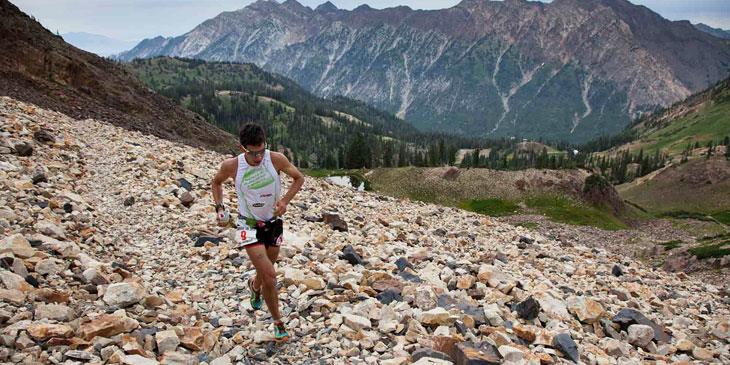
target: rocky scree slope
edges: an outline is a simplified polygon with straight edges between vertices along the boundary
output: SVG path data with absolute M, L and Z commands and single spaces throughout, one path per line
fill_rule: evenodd
M 588 248 L 577 242 L 557 242 L 542 235 L 467 212 L 345 189 L 309 178 L 287 215 L 287 235 L 279 268 L 280 296 L 284 315 L 294 338 L 290 344 L 270 347 L 271 322 L 265 311 L 250 312 L 245 279 L 252 266 L 231 241 L 232 230 L 214 226 L 208 183 L 223 155 L 129 131 L 95 120 L 77 120 L 2 96 L 0 100 L 0 283 L 0 361 L 13 363 L 230 364 L 271 363 L 464 364 L 519 363 L 542 364 L 581 362 L 600 364 L 730 362 L 728 289 L 653 269 L 600 248 Z M 233 202 L 233 191 L 229 185 L 227 199 Z
M 201 116 L 177 106 L 170 100 L 155 93 L 144 85 L 117 63 L 74 47 L 53 34 L 34 19 L 23 13 L 14 5 L 6 0 L 0 0 L 0 91 L 0 95 L 8 96 L 58 111 L 77 118 L 98 118 L 129 129 L 138 130 L 164 138 L 225 152 L 235 150 L 235 144 L 230 142 L 230 135 L 207 123 Z
M 291 78 L 314 93 L 326 97 L 342 95 L 361 100 L 415 123 L 418 128 L 496 136 L 514 136 L 583 142 L 599 136 L 617 133 L 641 112 L 674 103 L 728 76 L 730 47 L 726 42 L 694 28 L 689 22 L 670 22 L 643 6 L 636 6 L 625 0 L 557 0 L 548 4 L 518 0 L 501 1 L 465 0 L 452 8 L 424 11 L 403 6 L 378 10 L 364 5 L 350 11 L 338 9 L 331 4 L 312 9 L 294 1 L 260 0 L 242 9 L 220 14 L 178 37 L 148 39 L 119 57 L 124 60 L 164 55 L 219 61 L 249 62 Z

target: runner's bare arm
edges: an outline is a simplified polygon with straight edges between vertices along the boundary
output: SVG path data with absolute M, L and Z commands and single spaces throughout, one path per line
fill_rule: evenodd
M 298 192 L 301 188 L 304 182 L 304 176 L 283 154 L 275 152 L 271 153 L 272 162 L 277 171 L 282 171 L 293 179 L 293 182 L 286 193 L 276 204 L 275 211 L 275 215 L 279 216 L 286 212 L 286 207 L 288 204 Z
M 220 166 L 219 170 L 213 178 L 211 183 L 213 198 L 215 204 L 223 204 L 223 198 L 222 183 L 226 181 L 229 178 L 234 178 L 235 176 L 237 165 L 237 158 L 231 158 L 225 160 Z

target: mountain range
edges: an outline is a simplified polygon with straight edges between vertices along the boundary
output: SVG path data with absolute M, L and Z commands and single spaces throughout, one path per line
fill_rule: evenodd
M 127 50 L 136 45 L 139 41 L 122 40 L 109 37 L 102 35 L 83 32 L 69 32 L 61 35 L 66 42 L 76 47 L 96 54 L 100 56 L 111 56 L 120 52 Z
M 712 27 L 703 23 L 699 23 L 694 25 L 696 29 L 703 31 L 716 37 L 728 40 L 730 40 L 730 30 L 726 30 Z
M 465 0 L 452 8 L 436 10 L 416 10 L 403 6 L 379 10 L 363 5 L 350 11 L 339 9 L 329 2 L 312 9 L 292 0 L 284 2 L 260 0 L 242 9 L 222 13 L 178 37 L 146 39 L 119 57 L 120 61 L 164 55 L 219 61 L 252 62 L 269 71 L 285 75 L 316 94 L 326 97 L 342 95 L 358 99 L 412 121 L 420 129 L 489 136 L 514 136 L 580 142 L 622 130 L 634 117 L 680 100 L 726 77 L 730 66 L 730 46 L 725 41 L 695 28 L 688 21 L 672 22 L 644 7 L 622 0 L 558 0 L 551 2 Z

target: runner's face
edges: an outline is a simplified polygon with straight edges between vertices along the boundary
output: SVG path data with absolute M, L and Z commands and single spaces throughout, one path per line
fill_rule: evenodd
M 265 142 L 257 145 L 248 145 L 243 148 L 249 161 L 252 165 L 256 165 L 260 164 L 264 157 L 266 147 Z

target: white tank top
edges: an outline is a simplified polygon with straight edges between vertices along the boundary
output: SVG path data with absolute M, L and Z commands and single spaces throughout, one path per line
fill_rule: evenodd
M 251 166 L 247 162 L 243 153 L 238 156 L 238 163 L 235 181 L 236 191 L 238 199 L 239 211 L 240 216 L 253 219 L 266 221 L 271 220 L 274 216 L 274 207 L 280 196 L 281 184 L 280 178 L 271 160 L 271 153 L 269 149 L 265 150 L 263 161 L 257 166 Z

